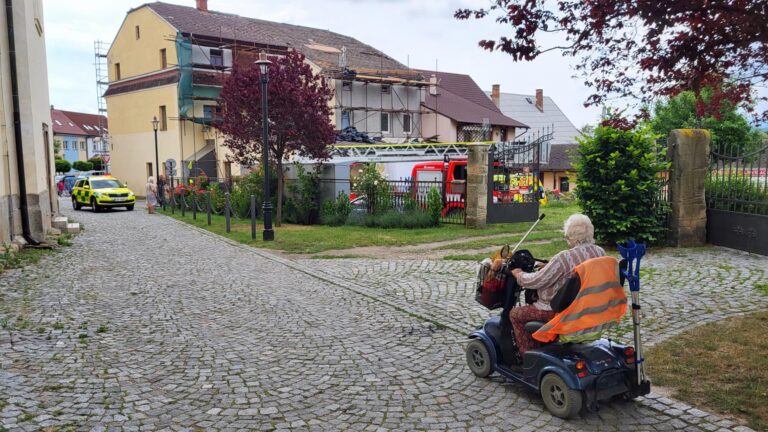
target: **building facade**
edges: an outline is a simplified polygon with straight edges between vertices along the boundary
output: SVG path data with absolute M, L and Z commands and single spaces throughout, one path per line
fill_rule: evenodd
M 262 50 L 272 57 L 284 55 L 289 48 L 300 51 L 315 71 L 325 77 L 334 92 L 332 121 L 338 130 L 352 126 L 384 141 L 401 142 L 421 137 L 420 100 L 425 83 L 422 76 L 379 51 L 352 38 L 325 30 L 278 23 L 210 11 L 205 0 L 198 0 L 195 8 L 161 3 L 150 3 L 129 11 L 108 52 L 109 86 L 105 94 L 110 121 L 112 171 L 114 175 L 132 184 L 144 184 L 148 176 L 155 176 L 155 158 L 160 162 L 159 173 L 165 174 L 165 161 L 171 159 L 176 162 L 178 176 L 201 175 L 222 178 L 239 175 L 245 168 L 227 161 L 229 152 L 223 145 L 224 139 L 216 127 L 217 103 L 222 83 L 232 67 L 251 67 Z M 159 120 L 156 157 L 152 121 L 155 117 Z
M 99 115 L 59 110 L 51 107 L 51 113 L 54 145 L 58 150 L 60 157 L 72 163 L 79 161 L 86 161 L 91 158 L 98 156 L 109 161 L 109 142 L 107 117 Z
M 49 102 L 44 26 L 42 0 L 13 0 L 0 10 L 0 201 L 0 244 L 6 244 L 21 236 L 34 241 L 42 241 L 51 226 L 52 216 L 58 212 L 58 200 L 53 186 L 54 160 Z M 15 50 L 15 59 L 8 54 Z M 18 124 L 13 120 L 16 115 L 19 120 Z

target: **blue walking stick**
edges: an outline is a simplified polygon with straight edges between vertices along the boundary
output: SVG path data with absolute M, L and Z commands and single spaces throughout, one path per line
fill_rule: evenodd
M 646 248 L 645 244 L 636 243 L 630 239 L 623 247 L 620 243 L 617 246 L 618 250 L 623 259 L 627 261 L 627 268 L 620 271 L 628 281 L 631 295 L 632 307 L 632 316 L 634 333 L 635 353 L 635 360 L 637 375 L 637 383 L 640 387 L 646 380 L 644 370 L 644 360 L 641 342 L 640 325 L 640 310 L 641 308 L 639 300 L 640 286 L 640 278 L 639 274 L 641 258 L 645 255 Z

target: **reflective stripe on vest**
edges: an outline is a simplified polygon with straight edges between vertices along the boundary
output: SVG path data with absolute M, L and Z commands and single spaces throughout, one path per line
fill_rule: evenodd
M 533 334 L 533 338 L 542 342 L 550 342 L 556 339 L 558 335 L 580 335 L 604 330 L 615 326 L 627 310 L 627 301 L 625 292 L 619 281 L 617 260 L 612 257 L 598 257 L 586 261 L 574 268 L 574 272 L 579 275 L 581 283 L 579 292 L 571 304 Z

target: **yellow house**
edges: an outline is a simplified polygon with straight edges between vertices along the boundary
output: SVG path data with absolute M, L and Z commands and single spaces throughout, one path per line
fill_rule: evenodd
M 311 66 L 326 77 L 334 90 L 332 122 L 340 127 L 353 126 L 387 140 L 404 140 L 421 136 L 420 103 L 422 90 L 426 84 L 422 76 L 386 55 L 350 37 L 328 31 L 237 16 L 207 10 L 207 0 L 197 0 L 195 8 L 157 2 L 146 4 L 129 11 L 108 52 L 109 86 L 105 94 L 110 124 L 112 174 L 130 184 L 140 195 L 148 177 L 156 175 L 158 159 L 160 175 L 165 173 L 165 161 L 171 159 L 176 162 L 176 177 L 204 175 L 223 179 L 238 175 L 247 168 L 227 162 L 228 151 L 223 145 L 224 139 L 215 127 L 218 117 L 216 105 L 223 79 L 234 65 L 252 66 L 261 50 L 272 56 L 281 56 L 290 47 L 302 52 Z M 159 121 L 156 158 L 152 121 L 155 116 Z

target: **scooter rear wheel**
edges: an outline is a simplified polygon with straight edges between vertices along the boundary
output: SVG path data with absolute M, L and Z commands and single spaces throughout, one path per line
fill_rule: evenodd
M 540 386 L 540 390 L 543 401 L 548 410 L 555 416 L 566 419 L 574 417 L 580 412 L 583 405 L 583 397 L 580 391 L 570 389 L 561 377 L 554 373 L 548 373 L 542 380 Z
M 491 374 L 491 359 L 487 348 L 484 342 L 478 339 L 474 339 L 467 345 L 466 356 L 467 363 L 470 369 L 477 377 L 484 378 Z

